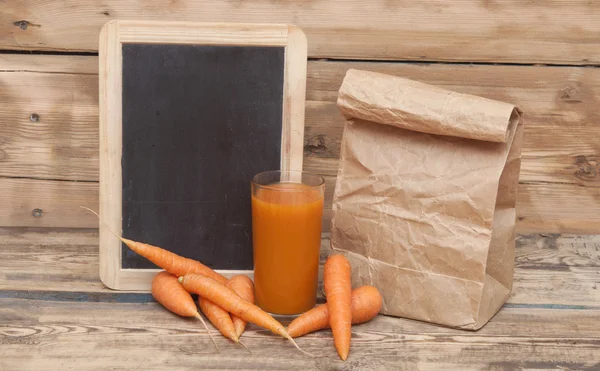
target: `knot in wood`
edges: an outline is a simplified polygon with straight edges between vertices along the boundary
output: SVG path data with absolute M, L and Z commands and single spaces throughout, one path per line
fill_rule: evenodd
M 595 159 L 584 156 L 577 156 L 575 162 L 577 169 L 574 174 L 574 175 L 580 179 L 589 181 L 596 179 L 600 170 L 600 161 L 596 161 Z
M 26 30 L 28 28 L 29 24 L 29 22 L 25 20 L 19 20 L 21 21 L 17 21 L 13 22 L 13 25 L 18 27 L 23 30 Z
M 36 123 L 40 121 L 40 116 L 36 113 L 32 113 L 29 118 L 30 121 Z
M 580 96 L 581 90 L 579 86 L 577 85 L 572 85 L 570 86 L 565 88 L 560 91 L 560 99 L 566 102 L 571 103 L 578 103 L 582 102 L 582 100 Z
M 317 135 L 314 135 L 308 138 L 307 139 L 304 148 L 306 155 L 315 154 L 320 154 L 327 153 L 329 150 L 328 146 L 326 142 L 327 140 L 325 136 L 321 134 Z
M 39 208 L 36 208 L 32 210 L 32 216 L 38 218 L 42 216 L 43 210 Z

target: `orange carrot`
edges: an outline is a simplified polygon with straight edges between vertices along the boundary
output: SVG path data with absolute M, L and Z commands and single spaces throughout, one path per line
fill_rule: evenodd
M 239 340 L 232 319 L 227 311 L 226 311 L 212 302 L 201 297 L 198 297 L 198 302 L 202 312 L 209 320 L 224 336 L 232 340 L 237 343 Z M 180 285 L 179 285 L 182 289 L 184 288 Z
M 210 268 L 195 260 L 183 257 L 162 248 L 130 240 L 123 238 L 119 239 L 135 252 L 149 260 L 156 265 L 174 275 L 179 276 L 189 273 L 195 273 L 204 275 L 223 284 L 227 284 L 227 278 L 216 272 Z
M 339 355 L 342 360 L 346 360 L 350 350 L 352 314 L 351 307 L 351 268 L 347 259 L 341 255 L 332 255 L 327 260 L 324 267 L 324 288 L 328 304 L 329 314 L 329 322 L 332 329 L 334 344 Z
M 302 350 L 290 336 L 282 325 L 270 315 L 255 305 L 243 299 L 232 290 L 226 286 L 205 276 L 198 274 L 188 274 L 179 277 L 179 281 L 187 291 L 195 293 L 219 306 L 232 314 L 237 316 L 248 322 L 251 322 L 284 337 L 292 342 L 296 348 L 305 353 L 310 355 L 311 354 Z
M 119 239 L 133 251 L 147 259 L 159 267 L 176 276 L 181 276 L 187 273 L 196 273 L 205 275 L 223 284 L 227 283 L 227 278 L 201 263 L 195 260 L 183 257 L 169 251 L 156 246 L 151 245 L 126 239 L 120 236 L 113 231 L 102 221 L 109 231 Z M 82 206 L 81 207 L 95 214 L 100 219 L 98 213 L 86 207 Z
M 178 278 L 165 271 L 163 271 L 156 274 L 152 281 L 151 293 L 154 298 L 158 302 L 171 312 L 184 317 L 195 317 L 199 319 L 206 329 L 217 350 L 219 349 L 206 323 L 198 312 L 191 296 L 179 283 Z
M 253 304 L 254 304 L 254 291 L 253 284 L 252 280 L 248 277 L 244 275 L 235 275 L 228 280 L 227 287 L 228 287 L 241 297 L 246 300 Z M 232 318 L 238 337 L 245 331 L 246 323 L 244 320 L 234 315 L 233 314 Z
M 352 324 L 358 324 L 366 322 L 375 317 L 381 309 L 382 305 L 382 298 L 380 293 L 374 286 L 363 286 L 353 290 L 351 294 L 352 300 L 351 308 L 352 310 Z M 328 304 L 323 304 L 304 313 L 295 319 L 288 325 L 287 330 L 290 335 L 295 338 L 309 333 L 330 327 L 329 322 L 329 308 Z

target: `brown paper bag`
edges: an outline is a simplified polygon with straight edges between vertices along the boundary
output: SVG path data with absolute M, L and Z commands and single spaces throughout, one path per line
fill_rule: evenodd
M 453 92 L 418 82 L 367 71 L 349 70 L 340 89 L 337 105 L 347 120 L 342 142 L 341 157 L 333 202 L 331 233 L 331 252 L 344 254 L 350 261 L 353 271 L 353 286 L 374 285 L 381 291 L 384 299 L 382 313 L 471 330 L 479 329 L 497 312 L 509 296 L 513 279 L 515 234 L 515 206 L 522 142 L 521 110 L 510 104 Z

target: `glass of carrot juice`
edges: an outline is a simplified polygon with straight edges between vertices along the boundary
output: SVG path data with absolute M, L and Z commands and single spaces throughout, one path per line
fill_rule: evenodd
M 320 176 L 303 172 L 273 170 L 261 173 L 255 176 L 251 181 L 252 203 L 252 224 L 254 268 L 255 303 L 268 313 L 285 315 L 300 314 L 314 307 L 316 303 L 324 194 L 324 179 Z

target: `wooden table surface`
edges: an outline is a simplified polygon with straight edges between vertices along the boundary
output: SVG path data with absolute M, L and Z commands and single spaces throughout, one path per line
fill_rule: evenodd
M 216 352 L 206 333 L 197 320 L 180 318 L 167 311 L 154 301 L 149 293 L 110 291 L 98 279 L 98 230 L 5 228 L 0 230 L 0 370 L 96 370 L 134 369 L 151 370 L 227 369 L 370 370 L 427 369 L 489 370 L 539 369 L 600 370 L 600 235 L 522 235 L 518 237 L 514 289 L 509 301 L 489 323 L 477 332 L 457 330 L 400 318 L 379 316 L 371 322 L 353 327 L 351 355 L 346 362 L 340 361 L 335 352 L 330 331 L 319 332 L 298 339 L 299 346 L 319 356 L 312 359 L 294 349 L 288 342 L 250 324 L 241 339 L 252 353 L 218 336 L 220 352 Z M 286 325 L 291 318 L 281 317 L 281 321 Z M 323 246 L 329 242 L 325 236 Z

